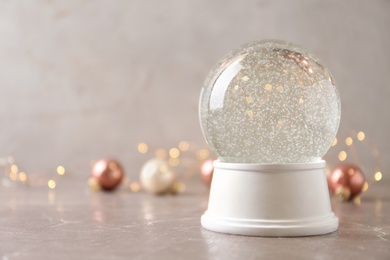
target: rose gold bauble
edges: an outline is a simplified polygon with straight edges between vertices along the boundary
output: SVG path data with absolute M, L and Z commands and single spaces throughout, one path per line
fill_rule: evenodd
M 365 182 L 365 177 L 363 171 L 357 165 L 345 163 L 346 164 L 341 164 L 334 168 L 328 176 L 328 183 L 330 191 L 334 194 L 340 197 L 341 200 L 350 200 L 352 199 L 362 192 L 363 187 Z
M 209 159 L 209 160 L 204 161 L 201 167 L 201 178 L 204 184 L 208 186 L 209 188 L 211 185 L 213 174 L 214 168 L 213 164 L 214 160 Z
M 116 160 L 112 159 L 101 159 L 94 164 L 92 168 L 91 176 L 96 179 L 101 188 L 105 190 L 112 190 L 116 188 L 121 182 L 123 178 L 124 174 L 124 172 L 123 168 Z

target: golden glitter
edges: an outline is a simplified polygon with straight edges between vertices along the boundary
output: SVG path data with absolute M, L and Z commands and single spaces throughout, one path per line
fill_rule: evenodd
M 334 138 L 333 142 L 332 142 L 331 146 L 333 146 L 337 145 L 337 138 Z
M 234 88 L 236 90 L 240 89 L 239 88 L 239 85 L 235 85 Z
M 50 189 L 55 189 L 56 185 L 56 182 L 54 180 L 50 179 L 47 184 Z
M 180 155 L 180 150 L 176 148 L 172 148 L 169 150 L 169 154 L 171 158 L 178 158 Z
M 349 146 L 353 144 L 353 139 L 351 137 L 347 137 L 345 141 L 346 145 Z
M 187 151 L 189 148 L 189 143 L 185 141 L 181 141 L 178 146 L 181 151 Z
M 12 167 L 10 168 L 11 172 L 11 173 L 15 173 L 15 175 L 18 171 L 18 166 L 14 164 L 10 166 Z
M 169 160 L 169 164 L 173 167 L 178 166 L 180 163 L 180 159 L 176 158 L 170 158 Z
M 20 172 L 19 175 L 19 180 L 23 182 L 25 182 L 27 179 L 27 174 L 24 172 Z
M 248 81 L 249 79 L 249 77 L 247 76 L 245 76 L 241 78 L 243 81 Z
M 279 120 L 277 124 L 277 126 L 279 129 L 283 127 L 284 123 L 283 120 Z
M 382 178 L 382 173 L 379 171 L 375 173 L 374 177 L 376 181 L 380 181 Z
M 289 71 L 284 69 L 283 72 L 285 73 L 289 73 L 287 72 Z
M 313 72 L 312 68 L 308 68 L 309 75 L 310 74 L 314 73 Z
M 204 160 L 207 159 L 209 155 L 209 151 L 206 149 L 202 149 L 198 151 L 196 156 L 198 156 L 196 157 L 200 160 Z
M 280 85 L 276 87 L 276 90 L 281 93 L 285 90 L 284 89 L 282 85 L 281 87 Z
M 138 152 L 143 154 L 147 153 L 148 149 L 148 145 L 145 143 L 139 143 L 138 146 Z
M 252 99 L 251 95 L 250 97 L 249 95 L 247 98 L 246 96 L 246 101 L 248 104 L 251 103 Z
M 345 161 L 347 157 L 347 153 L 345 151 L 341 151 L 338 156 L 339 160 L 341 161 Z
M 137 182 L 132 182 L 130 185 L 130 190 L 133 192 L 138 192 L 140 189 L 140 184 Z
M 363 184 L 362 191 L 363 192 L 364 192 L 368 190 L 369 186 L 368 182 L 366 182 Z
M 303 104 L 304 103 L 304 99 L 302 98 L 300 98 L 299 101 L 300 104 Z
M 271 90 L 272 89 L 272 85 L 270 84 L 265 84 L 265 89 L 267 90 Z
M 254 114 L 252 110 L 248 110 L 250 111 L 247 111 L 247 115 L 250 117 L 253 117 Z
M 65 173 L 65 168 L 62 166 L 58 166 L 57 169 L 57 173 L 60 175 L 64 175 Z
M 359 141 L 363 141 L 365 138 L 365 133 L 363 131 L 359 131 L 361 132 L 358 132 L 357 137 Z
M 160 159 L 163 159 L 167 157 L 167 151 L 163 149 L 157 149 L 155 153 L 156 157 Z

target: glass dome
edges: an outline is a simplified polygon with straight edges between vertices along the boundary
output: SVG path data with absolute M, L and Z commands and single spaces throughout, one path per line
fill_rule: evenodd
M 202 89 L 199 107 L 200 120 L 203 133 L 208 144 L 222 162 L 241 163 L 266 163 L 273 164 L 296 163 L 304 163 L 317 161 L 327 152 L 337 132 L 340 118 L 340 99 L 335 83 L 329 71 L 313 54 L 290 42 L 271 40 L 248 43 L 223 58 L 212 70 L 209 74 Z

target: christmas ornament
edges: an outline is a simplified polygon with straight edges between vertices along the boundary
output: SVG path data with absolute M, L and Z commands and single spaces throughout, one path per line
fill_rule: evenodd
M 204 161 L 201 167 L 201 178 L 204 184 L 209 187 L 211 186 L 212 179 L 214 168 L 213 164 L 214 160 L 209 159 L 209 160 Z
M 328 150 L 338 129 L 340 116 L 340 101 L 338 91 L 329 70 L 311 53 L 292 43 L 281 41 L 262 41 L 247 44 L 229 54 L 218 63 L 210 73 L 202 89 L 199 106 L 200 122 L 205 139 L 219 159 L 214 164 L 213 184 L 211 188 L 208 209 L 202 217 L 202 224 L 206 229 L 221 232 L 245 235 L 266 236 L 302 236 L 323 234 L 335 231 L 338 227 L 338 220 L 331 211 L 325 173 L 325 162 L 320 159 Z
M 176 180 L 176 176 L 168 162 L 162 159 L 155 158 L 146 162 L 141 169 L 140 180 L 142 187 L 147 191 L 156 194 L 162 194 L 167 192 L 171 192 L 174 186 Z
M 340 136 L 334 139 L 332 146 L 332 150 L 327 155 L 328 161 L 332 161 L 332 155 L 333 153 L 333 161 L 337 161 L 336 166 L 339 162 L 343 163 L 347 160 L 355 165 L 365 169 L 364 176 L 366 180 L 363 185 L 361 192 L 366 192 L 373 183 L 381 181 L 383 176 L 381 169 L 381 156 L 379 151 L 375 144 L 370 141 L 365 132 L 351 130 L 348 136 L 344 137 L 344 138 Z M 338 194 L 341 201 L 348 201 L 348 190 L 342 189 Z M 344 194 L 345 199 L 342 198 L 341 193 Z M 363 164 L 361 158 L 365 159 Z M 352 200 L 353 196 L 349 199 Z M 357 197 L 357 201 L 359 201 Z
M 365 177 L 363 172 L 359 166 L 353 164 L 345 163 L 341 164 L 334 168 L 328 176 L 328 183 L 330 191 L 335 195 L 338 196 L 341 201 L 346 201 L 351 200 L 361 193 L 365 183 Z
M 91 178 L 95 179 L 97 183 L 104 190 L 114 190 L 121 182 L 124 176 L 124 172 L 123 168 L 120 163 L 113 159 L 101 159 L 94 164 L 92 168 L 91 174 Z M 98 189 L 92 179 L 89 181 L 90 185 L 94 185 L 93 189 Z

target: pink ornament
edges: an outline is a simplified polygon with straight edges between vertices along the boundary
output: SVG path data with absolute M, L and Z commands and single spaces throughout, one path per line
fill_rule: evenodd
M 116 160 L 112 159 L 101 159 L 94 164 L 92 168 L 91 175 L 92 178 L 96 179 L 97 182 L 102 189 L 107 190 L 112 190 L 116 188 L 121 182 L 123 178 L 124 174 L 124 171 L 122 166 Z
M 357 165 L 345 163 L 346 164 L 341 164 L 334 168 L 328 176 L 328 185 L 330 190 L 332 194 L 339 196 L 341 200 L 345 200 L 346 201 L 351 200 L 359 194 L 361 193 L 365 182 L 365 177 L 363 171 Z
M 209 188 L 211 185 L 213 174 L 214 168 L 213 164 L 214 160 L 210 159 L 205 161 L 204 161 L 201 168 L 201 178 L 204 184 L 208 186 Z

